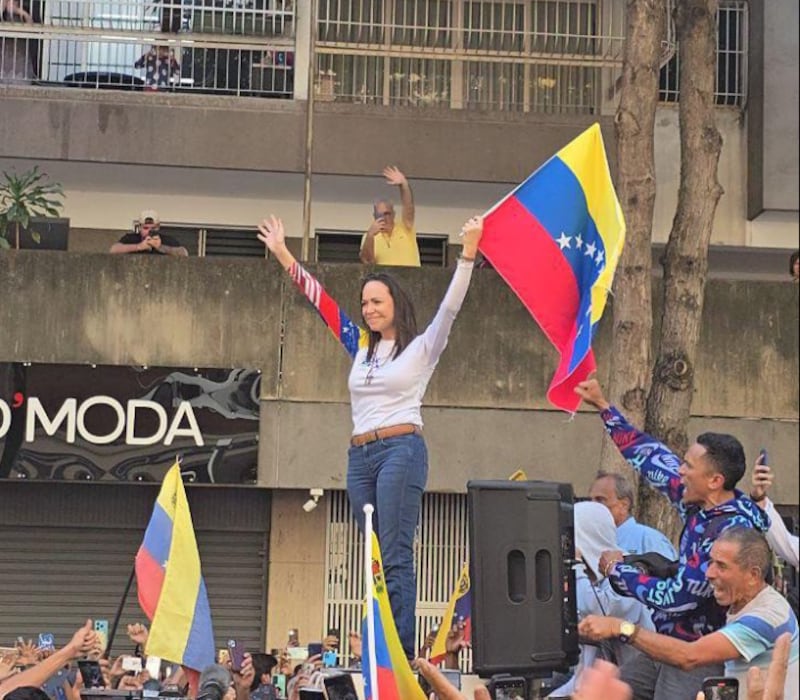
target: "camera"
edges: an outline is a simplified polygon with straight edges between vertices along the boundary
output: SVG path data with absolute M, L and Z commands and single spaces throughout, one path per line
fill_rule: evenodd
M 317 488 L 313 488 L 309 490 L 310 497 L 302 506 L 304 511 L 308 513 L 312 511 L 317 507 L 319 500 L 324 494 L 324 490 Z
M 497 675 L 492 677 L 487 687 L 489 693 L 493 700 L 526 700 L 527 696 L 527 682 L 525 678 L 516 676 L 504 675 Z

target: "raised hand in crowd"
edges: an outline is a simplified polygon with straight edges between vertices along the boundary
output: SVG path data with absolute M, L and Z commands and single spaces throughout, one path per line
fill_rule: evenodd
M 618 668 L 613 664 L 599 659 L 592 667 L 583 670 L 578 690 L 572 696 L 573 700 L 630 700 L 632 696 L 632 690 L 627 684 L 620 680 Z
M 434 643 L 438 633 L 438 628 L 434 627 L 429 631 L 424 640 L 422 645 L 419 650 L 418 656 L 424 658 L 428 658 L 429 653 L 432 649 Z
M 88 654 L 97 644 L 97 636 L 92 627 L 92 620 L 87 620 L 85 624 L 75 632 L 70 641 L 64 646 L 39 663 L 0 682 L 0 700 L 4 698 L 6 694 L 17 688 L 28 686 L 40 687 L 62 667 L 75 658 Z
M 362 656 L 362 637 L 357 631 L 351 631 L 348 636 L 351 657 L 360 660 Z
M 132 642 L 144 649 L 147 641 L 149 632 L 146 626 L 140 623 L 127 624 L 127 635 Z
M 431 697 L 440 700 L 466 700 L 465 696 L 457 689 L 452 685 L 436 666 L 432 664 L 426 659 L 418 658 L 415 662 L 416 668 L 428 683 L 432 691 Z M 490 700 L 490 695 L 485 686 L 479 685 L 474 690 L 474 700 Z M 614 700 L 610 698 L 604 700 Z
M 289 677 L 292 675 L 294 667 L 292 658 L 288 654 L 286 649 L 283 649 L 280 654 L 278 660 L 278 672 Z
M 14 673 L 17 663 L 17 652 L 6 653 L 0 656 L 0 683 L 6 678 Z
M 296 260 L 286 246 L 283 222 L 278 218 L 271 214 L 269 219 L 264 219 L 258 226 L 259 233 L 257 237 L 268 249 L 282 266 L 288 270 Z
M 764 457 L 762 452 L 757 460 L 752 474 L 750 496 L 754 502 L 759 503 L 767 497 L 767 492 L 772 485 L 774 480 L 774 475 L 769 465 L 763 463 Z
M 244 653 L 241 667 L 239 671 L 232 671 L 234 685 L 237 700 L 249 700 L 250 696 L 250 689 L 253 683 L 255 676 L 255 671 L 250 653 Z
M 18 657 L 17 664 L 24 667 L 36 664 L 40 661 L 40 655 L 38 647 L 29 639 L 27 642 L 21 638 L 17 640 L 16 646 Z
M 776 641 L 771 662 L 765 675 L 759 668 L 755 667 L 749 669 L 747 677 L 747 700 L 783 700 L 791 647 L 791 634 L 787 632 L 781 635 Z
M 464 649 L 469 648 L 470 644 L 465 640 L 465 624 L 461 622 L 454 623 L 447 635 L 445 642 L 445 650 L 446 654 L 444 667 L 448 669 L 459 669 L 459 654 Z
M 588 379 L 578 383 L 574 390 L 585 402 L 591 405 L 600 411 L 605 410 L 610 407 L 610 403 L 606 399 L 604 395 L 600 384 L 596 378 L 591 377 Z

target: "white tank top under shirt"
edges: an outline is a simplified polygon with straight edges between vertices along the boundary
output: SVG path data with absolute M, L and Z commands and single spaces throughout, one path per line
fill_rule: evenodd
M 413 339 L 401 354 L 393 359 L 394 340 L 380 340 L 371 361 L 367 361 L 367 348 L 361 348 L 356 356 L 349 375 L 348 384 L 350 392 L 354 436 L 380 428 L 409 423 L 422 427 L 421 402 L 429 381 L 447 342 L 451 327 L 468 290 L 474 263 L 459 259 L 449 287 L 434 318 L 424 332 Z

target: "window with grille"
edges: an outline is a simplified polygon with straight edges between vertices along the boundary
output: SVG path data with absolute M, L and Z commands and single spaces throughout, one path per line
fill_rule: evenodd
M 343 231 L 317 230 L 315 234 L 317 245 L 317 262 L 360 262 L 360 249 L 363 232 Z M 417 242 L 420 254 L 421 265 L 426 266 L 445 267 L 447 259 L 447 236 L 428 234 L 417 234 Z
M 385 5 L 386 24 L 370 0 L 322 0 L 315 88 L 319 99 L 408 106 L 590 114 L 596 112 L 602 56 L 614 42 L 598 33 L 598 0 L 394 0 Z
M 468 532 L 467 499 L 466 494 L 446 494 L 424 493 L 415 541 L 415 568 L 417 575 L 416 648 L 420 648 L 433 625 L 440 622 L 468 555 Z M 326 551 L 325 628 L 339 628 L 342 632 L 342 652 L 345 659 L 349 654 L 349 642 L 345 631 L 360 630 L 363 611 L 364 591 L 364 540 L 352 517 L 346 491 L 331 491 L 328 501 L 328 520 L 326 538 Z M 471 652 L 461 654 L 462 672 L 470 672 L 472 663 Z
M 747 70 L 748 6 L 746 0 L 720 0 L 717 16 L 717 55 L 715 99 L 717 105 L 743 106 L 746 98 Z M 659 99 L 663 102 L 677 102 L 679 98 L 679 56 L 677 50 L 672 57 L 661 67 Z
M 257 239 L 255 230 L 247 228 L 219 228 L 191 227 L 162 224 L 160 228 L 161 232 L 178 240 L 180 244 L 186 248 L 190 256 L 211 257 L 250 257 L 265 258 L 266 250 L 263 244 Z

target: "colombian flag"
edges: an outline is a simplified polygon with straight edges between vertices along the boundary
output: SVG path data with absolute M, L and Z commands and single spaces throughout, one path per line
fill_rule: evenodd
M 151 623 L 146 649 L 147 655 L 153 655 L 198 671 L 215 662 L 214 638 L 206 589 L 201 573 L 200 561 L 190 513 L 179 466 L 175 463 L 166 474 L 135 562 L 139 603 Z
M 454 591 L 450 599 L 439 630 L 431 650 L 430 663 L 438 663 L 443 660 L 446 654 L 446 638 L 454 625 L 464 625 L 464 642 L 471 643 L 471 608 L 472 600 L 468 567 L 465 563 Z
M 518 296 L 562 356 L 546 396 L 554 406 L 570 412 L 576 411 L 581 399 L 572 390 L 596 368 L 591 342 L 604 309 L 616 266 L 624 243 L 625 227 L 622 211 L 612 184 L 599 124 L 594 124 L 550 159 L 486 214 L 480 250 Z
M 377 536 L 372 532 L 372 597 L 366 599 L 362 632 L 362 662 L 365 693 L 365 700 L 426 700 L 425 695 L 414 676 L 399 639 L 392 613 L 382 567 L 382 561 Z M 375 640 L 371 640 L 368 632 L 367 613 L 368 605 L 372 608 L 374 619 Z M 373 648 L 376 668 L 377 689 L 372 688 L 371 659 Z

